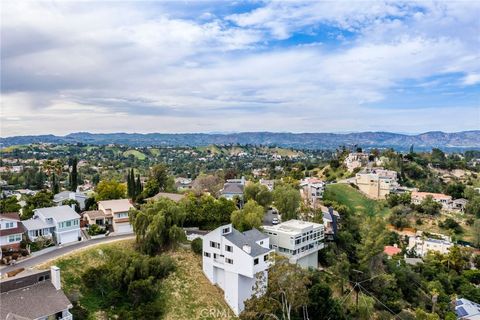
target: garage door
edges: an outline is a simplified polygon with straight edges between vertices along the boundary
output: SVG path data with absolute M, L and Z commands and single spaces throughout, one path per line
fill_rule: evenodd
M 60 233 L 58 238 L 59 242 L 59 243 L 64 244 L 78 241 L 78 238 L 79 234 L 77 230 L 69 232 L 61 233 Z
M 116 224 L 117 228 L 116 232 L 119 233 L 129 233 L 133 232 L 131 225 L 127 223 L 122 223 L 124 224 Z

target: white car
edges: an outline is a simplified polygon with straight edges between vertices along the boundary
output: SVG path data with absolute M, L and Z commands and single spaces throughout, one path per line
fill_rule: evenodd
M 279 219 L 275 217 L 275 218 L 272 219 L 272 224 L 275 225 L 279 223 Z

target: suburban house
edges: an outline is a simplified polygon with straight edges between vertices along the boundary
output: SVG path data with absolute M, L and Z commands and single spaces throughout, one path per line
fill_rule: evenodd
M 468 202 L 468 200 L 463 198 L 459 198 L 461 199 L 456 199 L 452 200 L 451 209 L 454 210 L 462 212 L 464 212 L 466 206 Z
M 178 202 L 184 198 L 185 196 L 184 194 L 170 193 L 162 192 L 160 192 L 158 193 L 152 197 L 145 199 L 148 200 L 152 200 L 154 201 L 159 199 L 160 198 L 167 198 L 175 202 Z
M 12 250 L 16 251 L 20 249 L 20 244 L 24 230 L 22 223 L 20 221 L 20 217 L 18 213 L 2 213 L 0 216 L 0 247 L 2 251 Z
M 85 208 L 85 201 L 88 197 L 83 193 L 79 192 L 63 191 L 53 196 L 54 197 L 53 202 L 58 206 L 62 205 L 64 201 L 69 200 L 75 200 L 79 203 L 80 209 L 82 212 Z
M 178 177 L 174 179 L 175 183 L 175 187 L 179 190 L 187 190 L 192 189 L 192 179 L 183 177 Z
M 391 192 L 395 191 L 398 185 L 397 172 L 390 170 L 386 170 L 382 168 L 374 168 L 370 169 L 367 169 L 363 171 L 356 174 L 355 180 L 355 184 L 358 186 L 359 190 L 369 197 L 373 199 L 383 199 Z
M 318 263 L 318 251 L 324 248 L 324 227 L 322 224 L 292 219 L 273 226 L 263 226 L 264 233 L 270 238 L 270 247 L 280 254 L 288 258 L 291 263 L 296 263 L 305 268 L 312 267 L 317 269 Z
M 233 228 L 231 224 L 220 227 L 203 236 L 203 272 L 212 284 L 218 285 L 224 292 L 224 296 L 227 303 L 237 316 L 244 310 L 244 302 L 254 294 L 254 288 L 257 281 L 261 281 L 258 285 L 266 289 L 268 274 L 268 269 L 270 265 L 269 258 L 269 254 L 274 251 L 269 248 L 269 238 L 258 230 L 254 229 L 244 232 L 240 232 Z
M 263 185 L 267 187 L 269 191 L 273 191 L 275 183 L 275 180 L 260 179 L 260 182 L 259 180 L 260 185 Z
M 86 224 L 91 225 L 95 224 L 101 226 L 106 226 L 111 224 L 112 222 L 112 218 L 113 218 L 111 213 L 105 213 L 104 211 L 98 210 L 92 210 L 90 211 L 86 211 L 82 212 L 82 219 Z
M 464 298 L 460 298 L 455 300 L 455 311 L 457 318 L 457 319 L 472 320 L 480 320 L 480 304 L 474 302 Z
M 60 269 L 53 265 L 50 270 L 45 270 L 19 275 L 0 281 L 0 300 L 1 304 L 0 313 L 0 320 L 27 320 L 40 319 L 73 320 L 72 314 L 69 311 L 73 306 L 61 288 Z
M 389 246 L 389 245 L 384 247 L 384 251 L 383 252 L 390 258 L 391 258 L 395 255 L 400 254 L 402 250 L 400 248 L 399 249 L 397 244 L 393 245 L 395 246 Z
M 240 197 L 238 198 L 243 199 L 243 193 L 246 182 L 245 178 L 243 177 L 240 179 L 230 179 L 226 180 L 226 181 L 223 188 L 220 192 L 221 196 L 231 200 L 235 197 Z
M 360 152 L 355 152 L 351 153 L 345 158 L 344 163 L 347 168 L 348 172 L 352 172 L 357 168 L 359 168 L 367 164 L 368 164 L 369 158 L 369 154 Z
M 129 199 L 120 199 L 116 200 L 107 200 L 98 202 L 98 210 L 102 211 L 106 216 L 112 216 L 112 225 L 114 233 L 130 233 L 134 231 L 130 223 L 128 214 L 130 209 L 134 207 Z
M 325 188 L 326 185 L 324 181 L 317 178 L 310 177 L 305 179 L 301 180 L 300 184 L 302 196 L 313 208 L 316 208 L 318 201 L 322 199 Z
M 451 196 L 439 193 L 421 192 L 412 192 L 411 195 L 411 199 L 412 203 L 418 205 L 429 196 L 431 196 L 434 201 L 441 204 L 443 210 L 451 210 L 452 208 L 452 198 Z
M 410 238 L 409 237 L 408 250 L 414 250 L 417 255 L 421 257 L 426 256 L 429 251 L 434 251 L 438 252 L 442 254 L 447 254 L 452 246 L 453 248 L 453 243 L 446 237 L 442 239 L 426 238 L 418 235 Z
M 22 221 L 29 239 L 34 241 L 39 237 L 53 238 L 53 239 L 57 245 L 64 244 L 81 240 L 80 223 L 80 217 L 70 206 L 64 205 L 62 206 L 52 207 L 35 209 L 33 217 L 30 219 Z

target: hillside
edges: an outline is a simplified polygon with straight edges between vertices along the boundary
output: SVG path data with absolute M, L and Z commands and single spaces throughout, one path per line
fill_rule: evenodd
M 196 146 L 245 144 L 258 145 L 279 146 L 285 148 L 316 149 L 331 149 L 343 145 L 352 146 L 356 145 L 366 148 L 394 148 L 398 150 L 407 150 L 412 145 L 418 150 L 428 150 L 436 146 L 444 150 L 455 150 L 480 149 L 480 130 L 451 133 L 437 132 L 429 132 L 416 135 L 409 135 L 386 132 L 366 132 L 342 134 L 330 133 L 289 133 L 255 132 L 220 134 L 193 133 L 189 134 L 173 134 L 151 133 L 147 134 L 127 133 L 96 134 L 90 133 L 74 133 L 63 136 L 48 135 L 28 136 L 19 136 L 0 138 L 0 144 L 3 148 L 15 145 L 22 145 L 34 143 L 79 143 L 103 145 L 110 144 L 122 144 L 132 146 Z

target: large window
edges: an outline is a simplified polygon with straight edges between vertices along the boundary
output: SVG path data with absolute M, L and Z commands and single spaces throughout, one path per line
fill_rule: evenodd
M 10 235 L 8 238 L 8 242 L 10 243 L 14 242 L 18 242 L 21 241 L 22 237 L 21 234 L 18 234 L 14 235 Z
M 119 212 L 121 213 L 117 213 L 117 217 L 120 218 L 124 218 L 128 217 L 128 212 Z
M 228 252 L 233 252 L 233 247 L 229 245 L 225 245 L 225 250 Z
M 210 247 L 211 247 L 215 248 L 220 249 L 220 243 L 214 242 L 215 241 L 210 241 Z
M 6 229 L 14 228 L 14 222 L 7 222 L 6 225 Z

